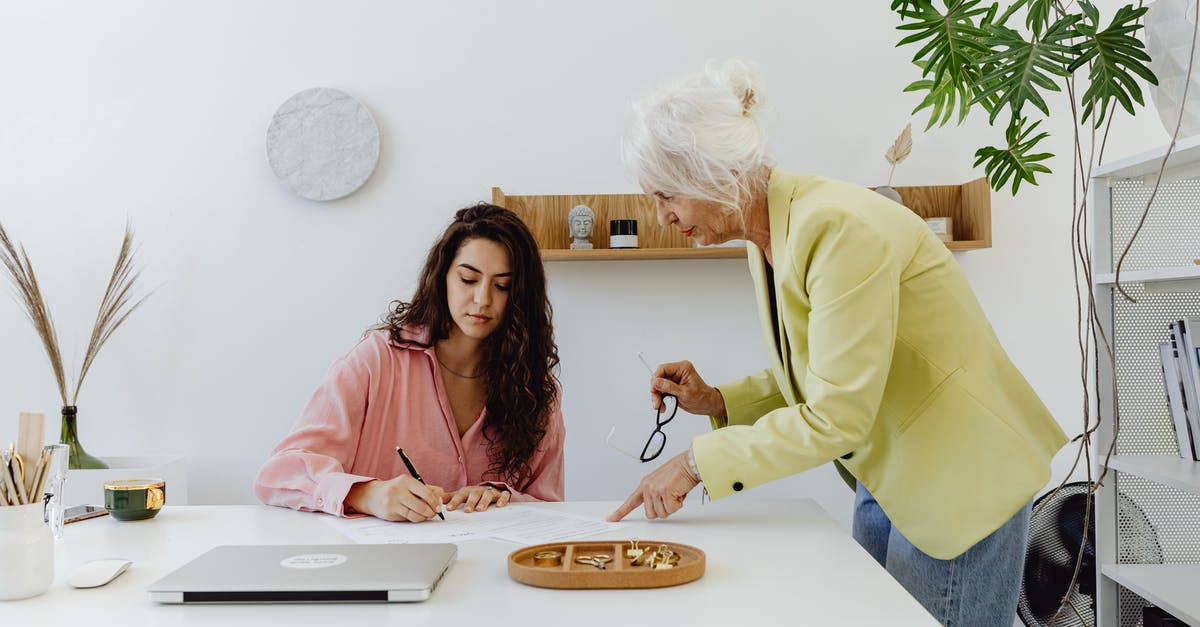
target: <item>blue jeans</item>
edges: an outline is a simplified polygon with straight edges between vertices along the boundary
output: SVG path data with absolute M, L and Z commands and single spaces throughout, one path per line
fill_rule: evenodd
M 952 560 L 938 560 L 918 550 L 895 529 L 872 495 L 859 483 L 857 487 L 852 528 L 853 537 L 911 594 L 945 627 L 1011 627 L 1014 622 L 1023 572 L 1030 512 L 1028 504 L 997 530 Z

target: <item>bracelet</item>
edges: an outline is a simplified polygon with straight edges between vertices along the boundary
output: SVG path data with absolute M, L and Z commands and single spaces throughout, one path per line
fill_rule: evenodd
M 686 457 L 688 466 L 694 478 L 700 481 L 702 481 L 694 456 L 694 452 L 692 448 L 689 448 Z

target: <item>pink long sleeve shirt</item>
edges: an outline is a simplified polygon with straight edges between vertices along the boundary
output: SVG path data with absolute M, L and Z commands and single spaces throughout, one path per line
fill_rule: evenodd
M 449 491 L 486 482 L 504 483 L 504 478 L 489 472 L 488 443 L 483 434 L 486 410 L 460 438 L 436 361 L 434 348 L 395 347 L 385 331 L 373 331 L 333 364 L 296 423 L 291 433 L 276 447 L 255 480 L 255 493 L 265 504 L 345 516 L 344 501 L 350 488 L 356 483 L 408 474 L 395 448 L 402 447 L 427 483 Z M 543 439 L 530 461 L 531 479 L 521 490 L 505 484 L 512 492 L 511 501 L 562 501 L 564 492 L 563 447 L 565 432 L 560 405 L 556 400 Z M 427 332 L 412 335 L 425 343 Z

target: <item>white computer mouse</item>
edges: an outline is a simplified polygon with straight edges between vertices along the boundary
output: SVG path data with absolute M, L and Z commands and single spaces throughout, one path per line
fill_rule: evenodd
M 103 559 L 86 562 L 73 572 L 67 580 L 68 585 L 77 588 L 92 588 L 102 586 L 108 583 L 124 572 L 133 562 L 126 559 L 115 558 L 113 559 Z

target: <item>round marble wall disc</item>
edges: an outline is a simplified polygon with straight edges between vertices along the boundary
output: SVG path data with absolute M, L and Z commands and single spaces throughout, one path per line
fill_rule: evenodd
M 345 197 L 360 188 L 372 174 L 377 164 L 380 146 L 378 127 L 365 106 L 344 92 L 328 88 L 312 88 L 297 93 L 282 104 L 274 115 L 267 133 L 267 155 L 275 175 L 299 196 L 316 201 L 326 201 Z

